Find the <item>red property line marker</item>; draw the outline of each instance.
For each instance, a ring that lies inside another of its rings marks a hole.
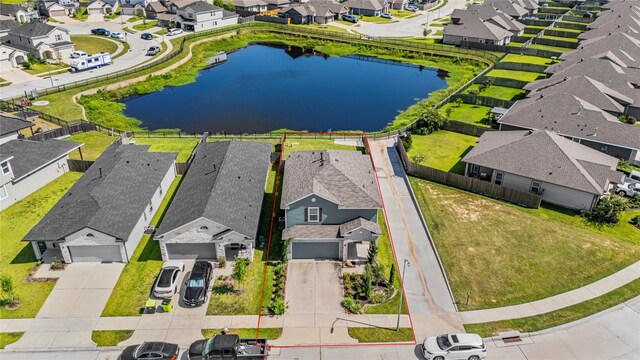
[[[396,267],[396,269],[399,269],[398,261],[392,236],[390,231],[386,208],[381,191],[379,179],[377,173],[377,169],[373,160],[371,149],[369,143],[368,136],[362,132],[334,132],[330,133],[324,132],[285,132],[281,141],[281,150],[279,160],[277,173],[274,186],[274,197],[266,258],[263,275],[262,294],[260,304],[260,310],[262,309],[270,250],[276,211],[278,188],[286,138],[288,134],[297,135],[322,135],[351,136],[355,135],[362,136],[373,167],[379,194],[382,202],[383,212]],[[366,343],[348,344],[320,344],[280,346],[269,346],[272,348],[304,348],[327,347],[347,347],[370,346],[387,346],[410,345],[416,345],[417,343],[412,319],[408,304],[402,276],[398,273],[405,306],[406,306],[413,337],[413,342]],[[256,340],[258,337],[261,320],[261,316],[259,313],[256,334]]]

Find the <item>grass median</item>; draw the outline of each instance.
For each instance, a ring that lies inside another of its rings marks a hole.
[[[275,340],[281,337],[283,329],[281,328],[260,328],[257,337],[260,338],[265,338],[268,340]],[[243,338],[256,338],[256,328],[229,328],[227,334],[236,334]],[[202,334],[204,338],[209,339],[215,335],[222,334],[223,329],[202,329]]]
[[[372,328],[358,327],[349,327],[348,332],[349,336],[355,339],[360,343],[373,343],[396,342],[413,342],[415,340],[412,328],[400,328],[398,332],[395,329],[371,327]]]
[[[104,331],[92,331],[92,341],[95,342],[98,347],[111,346],[116,346],[120,343],[130,338],[133,334],[134,330],[108,330]]]

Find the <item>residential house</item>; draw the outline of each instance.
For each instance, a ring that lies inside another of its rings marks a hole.
[[[476,145],[461,159],[466,164],[465,175],[484,178],[497,185],[517,190],[541,195],[542,201],[575,210],[591,210],[596,206],[600,198],[608,192],[613,183],[621,183],[625,176],[616,170],[618,159],[587,147],[547,130],[511,131],[485,132],[478,140]]]
[[[322,24],[326,24],[341,19],[342,15],[347,14],[348,11],[345,5],[332,0],[311,0],[303,4],[293,5],[289,7],[281,9],[278,14],[281,17],[291,19],[291,23],[296,24],[309,24],[313,23]]]
[[[187,31],[203,31],[234,24],[237,24],[239,15],[220,8],[204,1],[178,0],[165,4],[170,14],[176,14],[169,21],[163,19],[163,23],[167,22],[175,24],[176,27],[181,28]]]
[[[617,21],[612,21],[608,23],[598,27],[582,33],[578,35],[578,39],[583,40],[587,40],[616,33],[625,33],[632,37],[636,39],[640,39],[640,19],[633,16],[629,16],[627,23],[621,23]]]
[[[156,0],[120,0],[120,10],[122,15],[137,16],[146,17],[146,9],[149,4],[153,2],[160,3]]]
[[[78,262],[128,262],[176,175],[175,164],[176,153],[148,152],[149,146],[127,145],[116,142],[108,147],[104,152],[30,232],[22,240],[31,242],[37,259],[57,257],[67,263]]]
[[[542,130],[548,130],[568,138],[576,142],[634,164],[640,164],[640,127],[621,123],[616,117],[578,97],[570,94],[560,93],[551,95],[525,99],[517,101],[498,121],[501,130],[521,130],[525,129]]]
[[[40,13],[45,16],[52,17],[68,16],[71,17],[75,15],[79,11],[80,7],[79,1],[75,0],[39,0],[38,6]]]
[[[35,141],[20,139],[15,139],[0,143],[0,210],[3,210],[20,200],[62,175],[68,171],[67,161],[69,153],[79,148],[83,144],[61,140]],[[7,126],[14,135],[18,128],[26,124],[11,123],[2,117],[2,127]],[[8,130],[2,129],[3,133]]]
[[[476,17],[463,17],[456,23],[447,24],[443,31],[443,43],[458,45],[462,42],[466,42],[481,43],[499,45],[507,45],[511,40],[513,33],[499,26],[488,20],[484,21]]]
[[[260,0],[231,0],[234,5],[234,11],[240,15],[241,17],[245,17],[258,14],[267,11],[268,4],[264,1]]]
[[[0,37],[5,36],[11,30],[19,26],[13,19],[6,19],[4,20],[0,20]]]
[[[21,130],[31,127],[33,124],[18,117],[4,112],[0,112],[0,145],[12,140],[18,139],[20,134]]]
[[[70,38],[70,31],[66,29],[37,22],[33,22],[17,27],[9,31],[7,36],[3,37],[0,45],[2,57],[0,57],[0,65],[15,67],[23,62],[27,61],[27,55],[31,52],[36,58],[45,59],[68,59],[70,55],[74,50],[74,45]]]
[[[406,6],[409,5],[409,0],[386,0],[390,8],[390,9],[399,10],[405,10]]]
[[[283,8],[290,6],[293,2],[294,1],[288,0],[264,0],[267,4],[267,10],[275,10]]]
[[[632,68],[640,68],[640,40],[623,33],[614,33],[614,34],[603,36],[580,42],[578,48],[572,51],[564,53],[560,56],[560,59],[573,63],[579,62],[580,60],[594,57],[601,58],[606,58],[621,65]]]
[[[577,62],[561,62],[548,66],[545,73],[553,79],[553,77],[568,78],[586,74],[593,79],[601,82],[610,87],[625,87],[640,88],[640,69],[632,68],[621,66],[607,59],[593,58],[587,58]],[[545,79],[533,82],[524,87],[526,88],[540,82],[549,80]]]
[[[204,141],[197,146],[194,158],[154,237],[159,242],[163,260],[182,259],[223,259],[232,260],[237,256],[252,259],[256,240],[266,182],[270,166],[271,144],[264,142],[230,141],[222,142],[208,142]]]
[[[107,15],[112,14],[116,12],[120,7],[119,0],[93,0],[87,7],[87,14],[92,15],[100,15],[98,14]]]
[[[158,21],[157,26],[164,28],[169,28],[173,21],[176,16],[176,14],[169,11],[161,2],[157,1],[151,1],[145,8],[145,13],[146,17],[150,19],[154,19]]]
[[[378,0],[348,0],[347,4],[349,11],[352,15],[375,16],[379,16],[383,13],[387,11],[387,6],[386,2],[381,2]]]
[[[537,13],[540,6],[536,0],[511,0],[515,3],[521,7],[528,11],[528,16],[533,16]]]
[[[375,242],[381,234],[381,229],[377,222],[378,212],[382,204],[372,163],[369,156],[356,151],[332,150],[316,150],[314,151],[292,151],[284,163],[284,173],[281,202],[281,207],[284,211],[285,228],[282,235],[282,239],[292,239],[288,252],[289,259],[332,259],[345,261],[354,256],[357,244]]]
[[[480,20],[487,21],[510,32],[515,36],[519,36],[522,35],[526,26],[505,13],[499,10],[490,5],[478,4],[472,4],[467,7],[467,9],[454,9],[451,15],[451,23],[455,25],[465,22],[468,18],[479,18]]]
[[[0,6],[0,14],[14,20],[18,23],[26,23],[39,20],[40,16],[37,10],[30,7],[19,4],[8,4],[2,3]]]
[[[525,17],[529,16],[530,12],[516,2],[508,0],[485,0],[484,4],[493,6],[494,8],[503,12],[515,19],[521,19]]]

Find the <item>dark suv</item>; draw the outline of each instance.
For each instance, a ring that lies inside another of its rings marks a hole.
[[[110,36],[110,31],[107,30],[103,28],[95,28],[97,29],[92,29],[91,32],[92,34],[106,36]]]
[[[188,306],[198,306],[204,304],[207,298],[207,293],[212,275],[212,265],[206,261],[196,261],[190,275],[188,281],[187,279],[183,298],[184,304]]]

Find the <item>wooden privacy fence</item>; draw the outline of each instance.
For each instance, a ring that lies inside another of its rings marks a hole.
[[[96,130],[96,126],[94,123],[86,122],[82,122],[74,125],[63,126],[59,128],[44,132],[35,134],[33,136],[26,138],[30,140],[42,141],[63,136],[65,136],[81,132],[84,132]]]
[[[448,120],[441,129],[455,132],[478,137],[482,135],[485,131],[495,131],[495,129],[486,127],[482,127],[467,123],[452,120]]]
[[[517,190],[494,184],[490,182],[440,170],[411,162],[408,157],[401,141],[397,141],[397,149],[403,162],[407,174],[427,180],[490,197],[499,199],[525,207],[532,208],[539,208],[541,201],[541,196]]]

